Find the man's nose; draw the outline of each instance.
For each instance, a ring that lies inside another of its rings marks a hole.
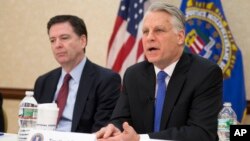
[[[59,48],[62,46],[62,42],[58,39],[56,41],[55,39],[54,46],[54,47]]]
[[[153,32],[151,31],[150,31],[147,36],[147,40],[149,41],[153,41],[155,38],[155,36]]]

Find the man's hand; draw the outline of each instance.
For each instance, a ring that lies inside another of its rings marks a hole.
[[[108,124],[108,126],[102,128],[97,132],[96,133],[96,138],[99,139],[105,139],[109,137],[115,136],[121,133],[121,131],[112,124]]]
[[[104,138],[97,138],[98,140],[96,141],[139,141],[140,137],[133,128],[134,127],[130,126],[126,121],[124,124],[123,122],[123,128],[124,130],[121,134],[121,132],[116,134],[112,134],[114,135],[106,138],[102,137]],[[98,134],[96,135],[99,135],[99,131],[97,132]]]
[[[136,132],[132,126],[131,126],[126,122],[123,123],[123,128],[124,130],[121,135],[122,137],[121,136],[121,141],[139,141],[140,139],[140,137]]]

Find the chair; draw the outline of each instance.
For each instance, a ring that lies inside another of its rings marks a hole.
[[[3,98],[1,92],[0,95],[0,132],[7,132],[7,117],[6,113],[2,107],[3,102]]]
[[[4,132],[7,132],[8,126],[8,120],[6,111],[3,109],[3,113],[4,121]]]

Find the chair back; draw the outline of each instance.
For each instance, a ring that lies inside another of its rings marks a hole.
[[[1,92],[0,95],[0,132],[7,132],[7,128],[8,124],[7,126],[8,122],[7,119],[7,115],[2,106],[3,104],[3,98]]]

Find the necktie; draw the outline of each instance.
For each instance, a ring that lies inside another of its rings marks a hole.
[[[163,108],[164,100],[165,100],[166,88],[165,77],[166,79],[167,75],[164,71],[160,71],[157,75],[157,79],[158,87],[156,101],[155,105],[155,109],[154,126],[154,132],[158,132],[160,129],[161,117]]]
[[[69,90],[69,81],[71,78],[70,74],[66,74],[64,78],[63,84],[62,85],[59,91],[56,102],[59,109],[59,115],[58,113],[57,123],[58,123],[62,115],[64,108],[66,104]]]

